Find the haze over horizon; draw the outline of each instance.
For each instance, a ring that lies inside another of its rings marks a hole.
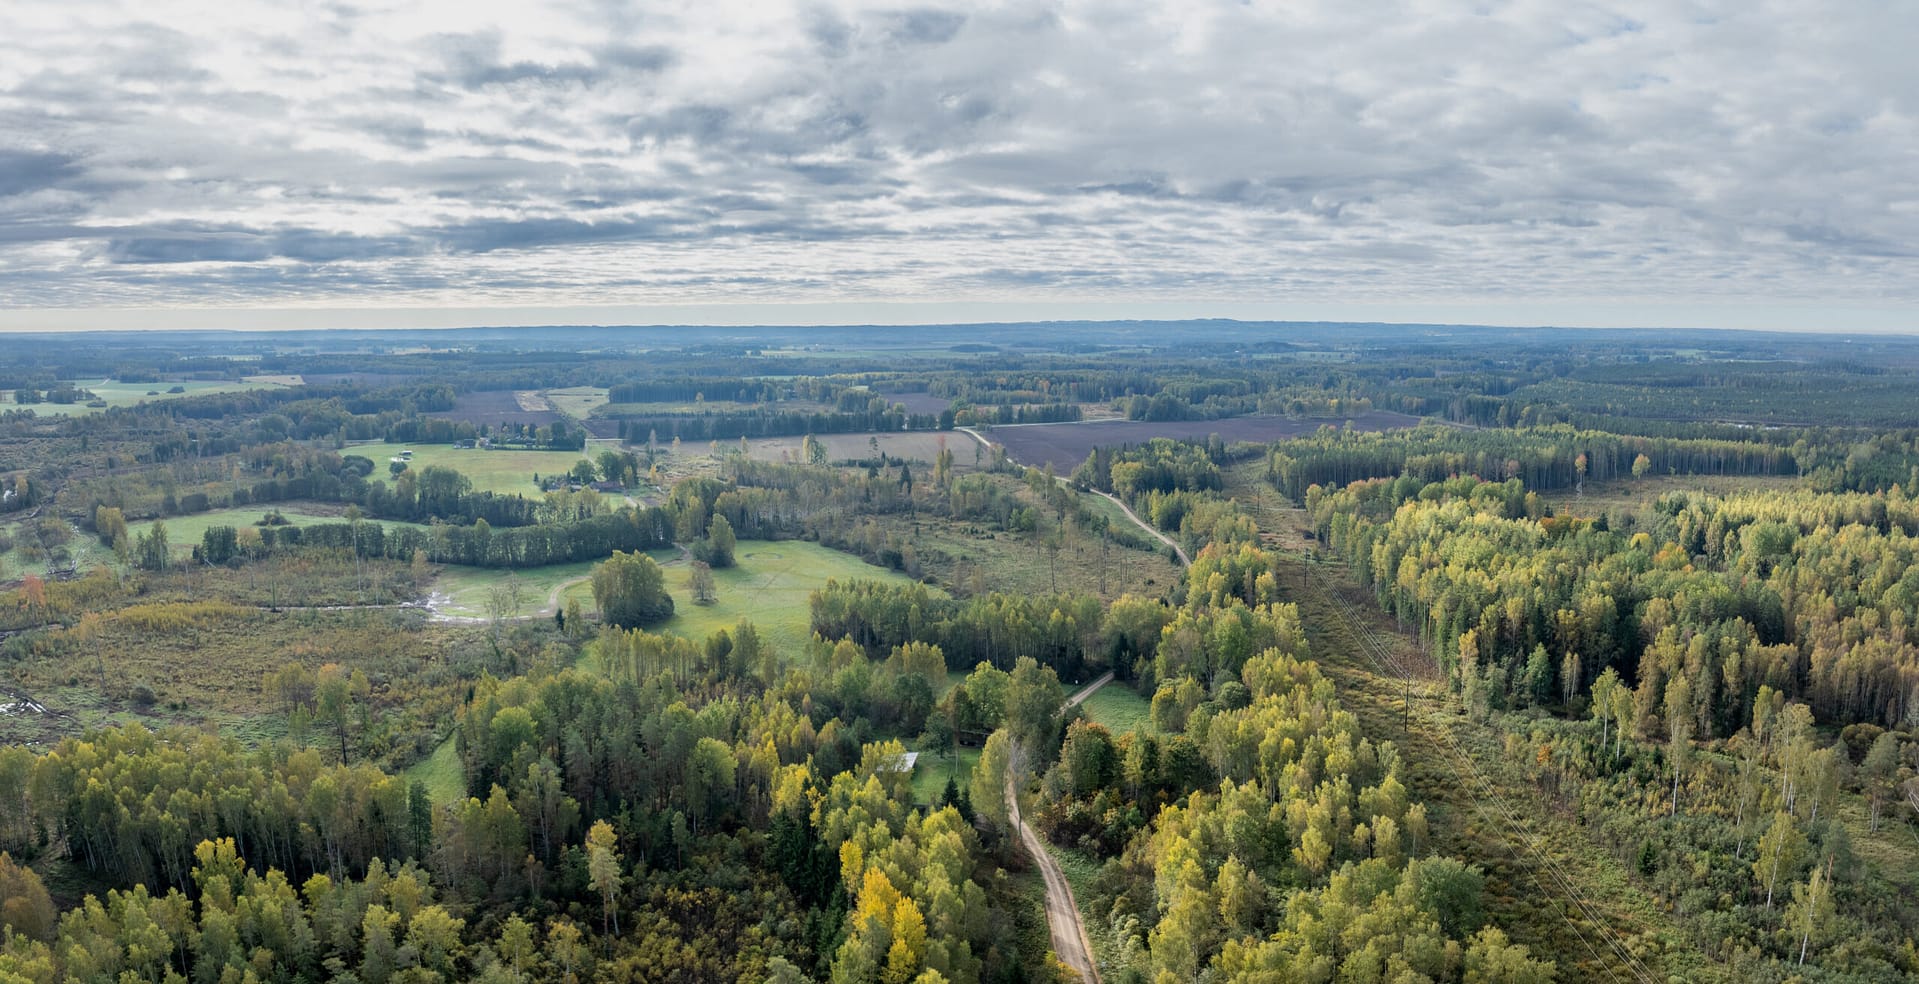
[[[1465,8],[1050,3],[907,9],[859,4],[672,4],[636,11],[609,4],[328,3],[304,5],[29,1],[14,5],[0,49],[0,329],[434,327],[540,324],[831,324],[1188,318],[1914,332],[1919,288],[1919,77],[1906,63],[1919,9],[1906,5],[1603,3],[1577,10],[1517,3]]]

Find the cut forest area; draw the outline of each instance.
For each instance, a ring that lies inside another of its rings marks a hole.
[[[1474,859],[1488,870],[1486,905],[1489,919],[1536,952],[1555,954],[1572,972],[1567,979],[1646,979],[1606,942],[1618,939],[1636,959],[1657,970],[1667,947],[1679,943],[1670,915],[1626,874],[1623,863],[1590,842],[1575,820],[1564,816],[1530,782],[1508,770],[1497,730],[1469,721],[1440,682],[1437,669],[1414,641],[1396,632],[1366,597],[1329,565],[1307,566],[1295,559],[1278,578],[1300,605],[1313,650],[1369,734],[1398,741],[1409,763],[1410,788],[1428,804],[1437,851]],[[1369,636],[1387,647],[1398,664],[1412,669],[1411,712],[1407,713],[1407,678],[1368,658]]]

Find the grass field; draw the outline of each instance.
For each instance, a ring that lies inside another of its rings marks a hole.
[[[104,380],[73,380],[77,388],[91,391],[106,403],[108,407],[88,407],[84,403],[66,404],[42,403],[26,405],[40,415],[70,415],[98,413],[107,408],[133,406],[144,402],[214,394],[285,388],[285,384],[266,377],[256,377],[245,381],[166,381],[155,383],[126,383]],[[183,387],[183,393],[166,392],[174,386]],[[4,403],[13,403],[13,393],[7,392]]]
[[[885,433],[835,434],[822,436],[816,439],[825,444],[829,461],[864,460],[871,455],[871,441],[877,440],[882,453],[889,457],[930,464],[936,458],[942,441],[953,452],[955,472],[970,471],[977,467],[972,449],[978,444],[962,432],[889,432]],[[749,458],[767,461],[802,461],[800,450],[803,436],[755,439],[747,441]],[[978,465],[990,464],[990,455],[982,453]]]
[[[1116,681],[1101,688],[1081,704],[1090,720],[1104,726],[1115,735],[1130,731],[1157,732],[1151,722],[1150,701],[1133,690],[1130,684],[1120,681]]]
[[[857,557],[804,541],[741,541],[736,548],[736,567],[714,570],[717,601],[708,607],[692,603],[690,567],[679,561],[665,565],[666,587],[675,600],[675,616],[653,630],[674,633],[690,639],[703,640],[720,628],[731,629],[743,616],[787,658],[796,658],[810,637],[810,594],[831,580],[874,580],[909,583],[903,575],[864,563]],[[589,584],[581,584],[567,590],[562,599],[579,598],[584,610],[594,610]]]
[[[410,785],[414,781],[422,782],[435,804],[454,803],[465,794],[464,769],[453,740],[449,738],[441,743],[431,755],[410,767],[404,774]]]
[[[199,545],[207,529],[217,526],[251,527],[268,512],[277,511],[294,526],[304,526],[327,522],[344,522],[344,508],[334,504],[293,502],[215,510],[201,513],[169,517],[156,521],[164,523],[173,554],[190,556],[192,547]],[[128,524],[129,536],[136,540],[150,530],[156,520]],[[418,525],[398,521],[369,519],[363,521],[391,528]]]
[[[582,562],[516,570],[459,566],[446,566],[434,580],[435,610],[444,614],[466,617],[488,617],[489,592],[511,579],[517,581],[521,589],[521,604],[508,617],[550,614],[553,608],[547,603],[555,588],[589,576],[597,561]],[[584,605],[590,609],[590,589]],[[565,604],[563,595],[558,604]]]
[[[375,459],[376,475],[384,478],[389,460],[405,449],[413,452],[410,468],[420,471],[429,466],[447,467],[459,471],[470,479],[474,490],[536,497],[541,494],[534,482],[534,475],[551,475],[569,470],[584,457],[579,452],[565,451],[461,449],[448,445],[409,445],[374,442],[349,447],[347,453],[357,453]]]
[[[1083,592],[1110,600],[1126,592],[1156,598],[1179,579],[1179,569],[1162,552],[1132,549],[1115,542],[1106,547],[1104,556],[1097,541],[1075,534],[1054,562],[1029,534],[993,530],[974,524],[923,516],[916,519],[893,515],[873,517],[912,546],[924,570],[943,584],[969,585],[976,580],[987,590],[1026,594],[1052,594],[1055,590]],[[1137,530],[1122,516],[1120,530]]]
[[[544,390],[542,394],[556,411],[578,419],[586,418],[595,408],[607,404],[608,389],[597,387],[571,387],[569,388]]]
[[[247,605],[215,605],[186,616],[155,605],[135,605],[99,617],[91,634],[67,635],[46,657],[16,664],[8,686],[37,700],[54,714],[0,716],[0,741],[44,741],[114,721],[140,720],[151,726],[174,724],[211,728],[251,743],[281,734],[282,712],[262,696],[262,676],[294,661],[311,669],[332,661],[363,670],[381,686],[405,691],[411,712],[452,714],[465,686],[443,669],[464,643],[460,634],[429,630],[419,613],[387,611],[296,611],[272,613]]]
[[[1555,510],[1576,515],[1592,515],[1607,510],[1635,510],[1647,508],[1659,496],[1674,492],[1701,492],[1721,496],[1747,491],[1786,490],[1803,486],[1799,478],[1788,476],[1649,475],[1644,478],[1585,483],[1584,494],[1579,496],[1574,489],[1560,489],[1541,493]]]

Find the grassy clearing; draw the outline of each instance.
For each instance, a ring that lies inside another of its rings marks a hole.
[[[447,467],[459,471],[470,479],[474,490],[536,497],[541,494],[534,481],[534,475],[554,475],[568,470],[584,457],[580,452],[569,451],[461,449],[448,445],[408,445],[378,442],[350,446],[346,453],[356,453],[375,459],[377,475],[384,476],[389,460],[404,450],[412,450],[411,469],[422,470],[429,466]]]
[[[972,449],[978,445],[963,433],[888,432],[826,435],[816,438],[826,446],[829,461],[864,460],[870,458],[872,443],[876,439],[882,453],[887,456],[930,465],[937,456],[942,440],[953,453],[955,472],[971,471],[990,462],[990,456],[982,454],[977,464]],[[755,460],[801,462],[802,436],[748,440],[748,455]]]
[[[1129,683],[1116,681],[1105,686],[1081,703],[1089,719],[1104,726],[1115,735],[1131,731],[1158,733],[1151,721],[1150,701],[1133,690]]]
[[[443,804],[457,801],[466,794],[464,768],[453,740],[449,738],[441,743],[430,756],[416,763],[404,773],[409,783],[416,781],[424,784],[433,802]]]
[[[1112,542],[1103,551],[1097,541],[1081,535],[1072,536],[1055,561],[1027,534],[992,530],[983,526],[937,518],[873,517],[911,545],[924,570],[942,584],[1031,595],[1070,591],[1094,594],[1108,601],[1126,592],[1156,598],[1179,579],[1178,568],[1160,552],[1134,549]]]
[[[606,388],[585,386],[545,390],[541,395],[545,397],[554,410],[577,419],[587,417],[595,408],[607,404],[608,392]]]
[[[43,741],[109,723],[138,720],[150,726],[174,724],[213,728],[251,742],[281,734],[281,712],[262,696],[262,676],[293,661],[312,669],[330,662],[361,669],[375,682],[376,704],[391,701],[406,710],[377,712],[390,717],[451,717],[463,687],[445,668],[464,644],[456,633],[430,630],[421,614],[386,610],[268,612],[255,608],[217,604],[184,611],[163,605],[136,605],[99,617],[90,631],[55,630],[37,639],[36,653],[14,664],[8,686],[41,702],[52,714],[0,717],[0,741]]]
[[[691,570],[684,562],[665,561],[665,584],[675,602],[676,616],[654,629],[701,641],[721,628],[731,630],[742,617],[751,621],[764,639],[790,658],[796,658],[810,638],[810,595],[831,580],[874,580],[908,583],[903,575],[865,563],[857,557],[804,541],[741,541],[736,548],[736,567],[714,570],[717,601],[708,607],[692,603]],[[561,600],[579,598],[585,611],[594,610],[589,584],[580,584],[564,592]],[[667,555],[655,553],[656,561]]]
[[[67,404],[42,403],[26,405],[40,415],[76,415],[97,413],[109,408],[134,406],[146,402],[214,394],[285,388],[286,384],[264,377],[256,377],[242,381],[166,381],[155,383],[127,383],[105,380],[78,380],[72,382],[77,388],[91,391],[106,403],[106,407],[90,407],[83,403]],[[4,403],[13,404],[13,395],[10,391],[5,394]],[[175,385],[184,389],[183,393],[168,393]]]
[[[437,596],[435,608],[446,614],[467,617],[487,617],[491,591],[512,581],[518,582],[521,594],[520,603],[507,617],[549,614],[554,610],[554,591],[571,582],[589,577],[597,562],[588,561],[514,570],[457,566],[446,566],[435,579],[432,590]],[[563,590],[557,604],[565,605],[565,594]]]
[[[953,758],[923,750],[913,777],[912,788],[915,801],[929,804],[938,802],[943,796],[945,785],[949,778],[956,778],[961,789],[965,790],[980,757],[980,749],[961,746],[958,750],[957,766]]]
[[[1802,487],[1802,480],[1791,476],[1649,475],[1645,478],[1586,483],[1583,496],[1570,489],[1553,490],[1541,494],[1555,510],[1578,515],[1591,515],[1608,510],[1632,511],[1646,508],[1659,496],[1674,492],[1702,492],[1720,496],[1747,491],[1784,490]]]

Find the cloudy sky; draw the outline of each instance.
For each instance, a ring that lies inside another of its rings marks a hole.
[[[0,327],[832,322],[1162,316],[1919,330],[1919,71],[1912,66],[1919,6],[1905,0],[1665,2],[1038,2],[940,7],[751,2],[220,2],[10,0],[0,41]]]

